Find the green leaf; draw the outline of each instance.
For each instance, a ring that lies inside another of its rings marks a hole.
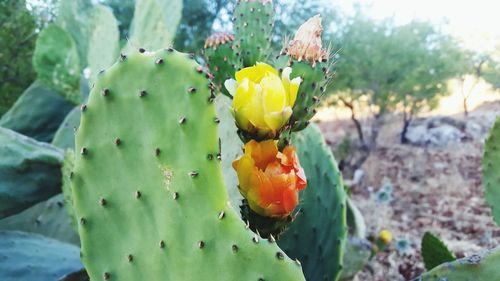
[[[425,267],[428,271],[444,263],[456,260],[456,258],[454,255],[440,239],[429,232],[426,232],[422,240],[421,250],[424,261]]]
[[[59,26],[51,25],[41,31],[37,40],[33,60],[33,65],[38,75],[39,79],[45,82],[66,98],[76,104],[80,102],[80,67],[78,55],[75,43],[69,34]]]

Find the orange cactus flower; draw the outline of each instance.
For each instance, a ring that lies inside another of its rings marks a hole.
[[[306,187],[307,183],[306,177],[293,147],[287,145],[281,153],[277,147],[277,141],[273,140],[269,140],[258,142],[252,140],[244,145],[244,155],[233,162],[233,167],[237,173],[239,181],[239,188],[240,192],[247,200],[251,209],[261,215],[271,217],[286,217],[294,210],[298,203],[298,192]]]

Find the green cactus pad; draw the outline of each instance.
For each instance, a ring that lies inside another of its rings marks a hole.
[[[422,238],[421,247],[422,256],[424,261],[425,267],[428,271],[438,266],[443,263],[452,261],[457,260],[453,253],[449,250],[444,242],[440,239],[429,232],[426,232]]]
[[[92,27],[89,36],[87,60],[91,71],[90,82],[92,83],[95,79],[100,71],[110,67],[117,59],[119,51],[119,34],[118,23],[112,12],[108,7],[102,5],[98,5],[93,9],[91,23]]]
[[[338,280],[342,267],[343,253],[347,230],[346,221],[346,197],[340,172],[330,150],[324,141],[319,128],[315,125],[311,125],[303,131],[294,135],[291,143],[296,146],[299,159],[304,170],[308,181],[307,187],[300,194],[300,202],[296,219],[278,241],[281,248],[292,258],[296,258],[301,261],[304,271],[307,280]]]
[[[75,132],[79,125],[80,121],[81,110],[80,107],[75,107],[66,117],[57,130],[52,141],[52,145],[53,145],[62,149],[74,149],[75,145]]]
[[[0,231],[0,280],[5,281],[55,281],[67,274],[83,268],[79,259],[79,247],[51,239],[45,237],[37,234],[12,231]]]
[[[495,249],[476,254],[451,262],[444,263],[414,280],[415,281],[442,281],[446,280],[451,281],[459,281],[500,280],[500,271],[498,266],[500,263],[500,248]]]
[[[64,29],[73,39],[76,44],[76,47],[80,63],[80,67],[83,68],[87,66],[87,58],[89,39],[90,31],[91,27],[89,19],[93,18],[92,17],[93,5],[91,0],[59,0],[58,4],[56,24]]]
[[[161,48],[165,48],[172,44],[173,39],[176,33],[178,25],[180,21],[182,13],[182,0],[137,0],[135,5],[134,16],[130,29],[131,35],[126,53],[139,48],[144,48],[147,50],[153,50]]]
[[[14,230],[35,233],[61,241],[73,244],[79,244],[79,238],[76,232],[70,224],[70,219],[66,210],[62,193],[58,194],[45,201],[39,203],[19,213],[0,220],[0,230]]]
[[[63,166],[61,170],[62,174],[62,188],[64,204],[66,212],[69,217],[70,224],[73,229],[77,232],[77,221],[76,216],[74,210],[74,208],[71,179],[74,167],[74,163],[75,155],[73,150],[67,149],[64,155],[64,159]]]
[[[56,148],[48,144],[39,142],[19,134],[11,130],[0,127],[0,218],[6,217],[22,210],[34,204],[47,199],[60,191],[61,181],[61,174],[60,169],[63,157],[62,150]]]
[[[238,64],[233,47],[234,35],[226,33],[216,33],[206,39],[203,53],[208,67],[213,76],[212,81],[217,88],[217,92],[230,96],[230,95],[223,83],[228,79],[234,78],[236,69],[238,68]]]
[[[0,119],[0,127],[4,127],[33,138],[39,141],[50,142],[54,136],[56,131],[67,114],[75,106],[53,90],[40,80],[36,80],[20,97],[10,109]]]
[[[372,244],[368,240],[360,238],[353,237],[349,237],[346,242],[344,253],[344,262],[342,272],[339,280],[344,281],[349,281],[353,280],[357,273],[362,270],[364,266],[368,263],[372,255]]]
[[[292,59],[287,55],[282,55],[277,58],[276,67],[282,70],[289,65],[292,69],[290,80],[296,77],[301,77],[303,81],[300,86],[299,89],[296,102],[293,108],[293,113],[289,121],[293,131],[299,131],[303,129],[309,124],[309,120],[313,117],[316,112],[316,107],[319,105],[327,86],[331,79],[330,74],[331,63],[327,62],[315,62],[313,66],[312,62],[304,61],[300,62]]]
[[[133,53],[100,75],[85,107],[76,140],[77,154],[72,181],[75,212],[78,218],[82,249],[82,259],[92,280],[207,280],[304,280],[300,265],[291,260],[273,243],[259,238],[247,229],[236,213],[228,204],[228,197],[223,181],[220,163],[217,159],[219,148],[215,110],[205,74],[189,56],[172,50],[164,50],[153,53]]]
[[[270,54],[270,48],[272,37],[272,32],[274,24],[274,8],[271,0],[238,0],[233,15],[233,21],[235,36],[234,46],[237,54],[240,58],[243,67],[254,66],[256,62],[261,61],[265,62]]]
[[[55,25],[50,25],[41,31],[36,42],[35,50],[33,56],[33,66],[38,75],[38,79],[42,80],[71,102],[77,104],[81,101],[80,88],[80,64],[77,51],[76,46],[69,33],[60,27]]]
[[[367,233],[366,228],[366,224],[362,215],[362,214],[355,204],[351,198],[347,198],[346,202],[347,204],[347,211],[346,209],[347,217],[346,215],[349,234],[354,237],[362,239],[366,237]]]
[[[498,167],[500,167],[500,118],[498,118],[490,131],[489,136],[486,141],[482,163],[483,172],[482,181],[486,200],[492,210],[493,217],[496,223],[500,226],[500,173],[498,173]]]

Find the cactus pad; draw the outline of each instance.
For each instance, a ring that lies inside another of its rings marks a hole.
[[[75,107],[66,117],[56,132],[52,141],[52,145],[64,149],[74,149],[75,143],[75,132],[79,125],[80,121],[80,117],[81,111],[80,107]]]
[[[295,135],[292,140],[292,144],[296,146],[299,159],[304,170],[308,181],[307,187],[300,194],[300,202],[296,219],[278,241],[279,246],[291,257],[301,261],[307,280],[338,280],[342,267],[343,251],[347,233],[346,218],[346,195],[344,190],[341,176],[330,150],[324,141],[319,128],[314,125],[310,125],[303,131]]]
[[[500,225],[500,175],[497,170],[500,166],[500,118],[496,120],[496,121],[493,127],[490,131],[489,136],[485,143],[484,155],[482,160],[483,174],[482,179],[486,201],[487,201],[492,210],[493,217],[497,224]]]
[[[247,229],[234,210],[230,208],[217,155],[220,151],[217,135],[218,121],[206,78],[200,67],[187,55],[169,49],[152,53],[146,52],[130,54],[99,76],[83,113],[76,140],[77,154],[72,181],[75,212],[78,218],[82,249],[82,259],[92,280],[207,280],[304,280],[300,265],[290,259],[273,243],[259,238]]]

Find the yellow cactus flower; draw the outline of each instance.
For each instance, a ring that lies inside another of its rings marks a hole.
[[[254,66],[248,67],[238,71],[235,75],[236,80],[232,79],[226,80],[225,86],[229,93],[233,96],[232,111],[238,127],[247,132],[262,137],[272,138],[286,124],[292,113],[292,109],[296,99],[299,86],[302,80],[298,77],[290,80],[291,68],[288,67],[284,69],[280,78],[277,71],[271,66],[264,63],[259,62]]]
[[[379,239],[386,245],[387,245],[391,242],[393,238],[392,234],[389,230],[383,229],[385,230],[380,231],[379,235]]]

